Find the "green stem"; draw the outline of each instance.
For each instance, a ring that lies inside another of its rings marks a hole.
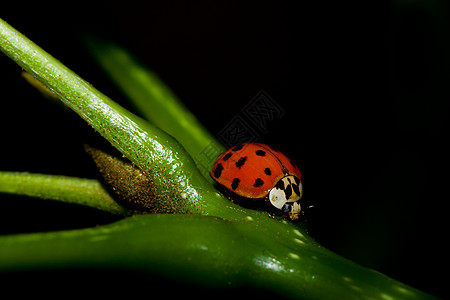
[[[4,193],[34,197],[47,200],[52,200],[92,207],[104,211],[114,214],[125,215],[128,213],[126,209],[116,203],[115,201],[97,180],[91,179],[86,179],[62,176],[35,174],[15,172],[2,172],[0,174],[0,193]]]
[[[111,268],[143,271],[170,279],[206,287],[229,287],[249,286],[257,289],[268,290],[292,299],[427,299],[432,297],[371,270],[362,267],[342,258],[319,246],[311,240],[293,231],[276,238],[297,239],[294,245],[288,246],[289,240],[280,242],[269,232],[265,232],[257,229],[258,224],[235,222],[229,222],[219,218],[194,215],[146,215],[125,219],[109,225],[81,230],[56,232],[38,235],[5,236],[0,239],[0,271],[34,270],[80,268]]]

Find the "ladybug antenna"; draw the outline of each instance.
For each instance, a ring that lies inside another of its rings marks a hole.
[[[306,207],[303,211],[310,210],[308,209],[316,208],[316,206],[314,205],[310,205]]]
[[[305,208],[303,208],[301,212],[302,216],[305,216],[305,212],[309,211],[311,209],[317,208],[317,206],[315,205],[310,205],[306,206]]]

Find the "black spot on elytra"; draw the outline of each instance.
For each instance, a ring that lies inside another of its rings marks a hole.
[[[241,150],[244,146],[244,144],[240,144],[236,146],[231,150],[233,151],[237,151]]]
[[[288,185],[285,191],[286,197],[286,199],[289,199],[292,194],[292,186],[290,185]]]
[[[225,154],[222,159],[225,161],[227,161],[232,155],[232,153],[230,152],[226,154]]]
[[[295,184],[292,184],[293,191],[298,195],[300,196],[300,193],[299,186]]]
[[[279,189],[283,190],[285,189],[284,184],[285,183],[281,180],[279,180],[276,185],[275,187]]]
[[[218,178],[220,177],[222,172],[224,168],[223,168],[222,164],[219,163],[216,167],[214,171],[214,177]]]
[[[265,168],[264,171],[265,174],[270,176],[271,174],[271,172],[270,168]]]
[[[255,151],[256,155],[261,156],[265,156],[266,154],[266,152],[262,150],[257,150]]]
[[[295,182],[298,186],[300,182],[299,178],[295,177],[294,178]]]
[[[260,178],[258,178],[255,180],[254,187],[258,187],[263,185],[264,183],[264,181]]]
[[[234,178],[231,186],[233,190],[236,190],[240,182],[240,179],[238,178]]]
[[[235,164],[239,169],[244,165],[247,159],[246,155],[245,157],[241,157]]]

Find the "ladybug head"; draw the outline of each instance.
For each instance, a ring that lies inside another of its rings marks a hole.
[[[286,175],[278,181],[274,188],[270,191],[268,196],[270,204],[279,210],[281,210],[284,214],[288,214],[292,220],[298,219],[299,216],[302,210],[301,209],[300,200],[303,194],[302,184],[299,178],[295,176],[291,175]]]

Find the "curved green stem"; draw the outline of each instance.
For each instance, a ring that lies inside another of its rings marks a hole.
[[[279,236],[258,229],[258,224],[252,223],[229,222],[219,218],[190,215],[144,215],[125,219],[109,225],[89,229],[41,234],[37,240],[35,234],[0,238],[0,271],[5,271],[80,268],[114,268],[144,271],[171,279],[179,280],[200,286],[213,287],[229,287],[249,286],[260,289],[269,290],[292,299],[419,299],[432,298],[427,295],[371,270],[362,267],[342,258],[319,246],[315,242],[293,230]],[[80,249],[74,256],[74,249]],[[288,240],[296,240],[291,245]],[[284,238],[284,243],[277,240]]]
[[[4,193],[34,197],[47,200],[52,200],[92,207],[104,211],[114,214],[124,215],[129,214],[127,210],[119,205],[115,201],[97,180],[61,176],[15,172],[8,172],[0,171],[0,193]]]

